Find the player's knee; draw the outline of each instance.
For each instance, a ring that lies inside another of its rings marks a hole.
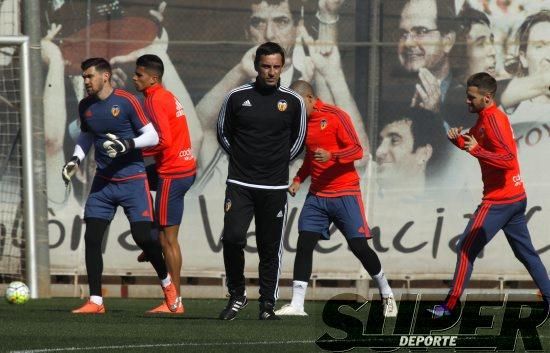
[[[85,243],[86,247],[101,247],[105,231],[109,223],[107,220],[92,218],[86,218],[86,228],[84,238]]]
[[[154,242],[153,238],[151,234],[151,222],[132,222],[130,225],[131,229],[131,233],[134,240],[137,245],[143,248],[143,246]]]
[[[230,231],[226,229],[224,229],[222,237],[222,243],[225,245],[231,245],[244,247],[246,244],[246,234],[240,234],[240,232]]]

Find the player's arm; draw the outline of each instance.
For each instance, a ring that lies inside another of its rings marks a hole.
[[[173,139],[170,126],[169,113],[171,111],[175,111],[175,103],[173,99],[162,99],[159,98],[155,99],[147,99],[145,103],[145,110],[153,125],[158,134],[159,141],[156,145],[143,149],[143,156],[149,156],[154,155],[167,148],[172,145]]]
[[[291,196],[295,196],[299,189],[301,184],[307,179],[311,172],[311,164],[312,158],[311,154],[307,150],[305,155],[304,160],[302,164],[288,189],[288,191]]]
[[[129,94],[124,94],[123,97],[127,99],[129,110],[129,116],[130,122],[134,129],[138,131],[139,135],[137,137],[125,139],[110,133],[106,134],[106,140],[102,145],[109,157],[114,158],[120,155],[125,154],[135,148],[142,148],[154,146],[159,143],[159,138],[158,134],[150,120],[146,115],[142,106],[134,96]]]
[[[88,127],[85,121],[82,117],[83,110],[82,105],[79,105],[79,110],[81,117],[81,131],[77,139],[72,157],[69,161],[65,163],[62,169],[62,178],[66,185],[68,185],[71,179],[77,171],[78,167],[89,151],[94,141],[94,137],[92,133],[88,131]]]
[[[492,145],[496,147],[494,152],[485,149],[478,144],[475,138],[471,137],[466,138],[466,147],[469,153],[481,161],[494,167],[501,169],[511,169],[515,167],[516,155],[515,141],[514,141],[511,127],[507,119],[497,119],[494,115],[488,119],[490,128],[487,129],[486,135]]]
[[[337,150],[331,151],[331,160],[332,160],[338,163],[350,163],[363,158],[363,148],[351,121],[350,117],[344,111],[338,111],[336,114],[338,117],[339,124],[337,132],[337,138],[344,147]]]
[[[226,97],[222,105],[218,116],[217,127],[217,138],[218,142],[222,148],[227,152],[225,153],[231,154],[231,147],[232,133],[231,124],[233,112],[232,109],[232,91]]]
[[[295,97],[298,99],[298,113],[294,114],[291,129],[291,139],[290,160],[294,159],[300,154],[304,147],[305,139],[307,128],[307,122],[306,118],[307,112],[302,98],[298,96]]]

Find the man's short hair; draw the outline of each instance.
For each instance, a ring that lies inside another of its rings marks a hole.
[[[489,74],[485,72],[482,72],[471,75],[468,79],[467,82],[467,87],[478,87],[479,90],[490,94],[494,97],[496,93],[497,89],[497,83],[495,78]]]
[[[257,71],[258,69],[261,56],[264,56],[276,54],[280,54],[282,58],[282,63],[284,66],[285,60],[285,52],[283,48],[279,44],[272,42],[267,42],[262,44],[257,48],[255,57],[254,62],[254,66]]]
[[[164,67],[163,62],[157,55],[151,54],[146,54],[139,57],[136,61],[136,66],[140,66],[157,74],[159,78],[162,78],[164,71]]]
[[[302,5],[304,5],[302,1],[296,0],[249,0],[249,8],[253,5],[257,5],[263,2],[265,2],[269,5],[278,5],[284,2],[287,2],[295,25],[297,25],[298,22],[300,18],[301,8]]]
[[[97,58],[89,58],[85,60],[81,63],[81,68],[83,72],[91,67],[95,67],[95,70],[99,72],[108,72],[110,76],[111,74],[112,76],[112,71],[110,63],[107,60],[103,58],[95,57]]]

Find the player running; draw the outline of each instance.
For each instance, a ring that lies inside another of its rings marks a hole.
[[[311,185],[299,218],[299,235],[294,265],[292,301],[276,311],[276,315],[291,315],[306,316],[304,309],[305,296],[312,269],[312,257],[314,249],[320,239],[329,239],[329,228],[332,222],[343,233],[351,250],[378,285],[383,302],[383,314],[387,317],[395,317],[398,311],[392,291],[384,274],[377,254],[370,248],[368,241],[371,237],[362,200],[358,174],[353,163],[363,157],[363,149],[348,115],[339,108],[326,104],[316,97],[311,85],[304,81],[296,81],[290,87],[302,96],[306,106],[308,117],[306,143],[306,155],[302,166],[288,189],[289,193],[294,196],[306,178],[311,176]]]
[[[160,228],[159,238],[170,275],[177,291],[177,307],[175,313],[183,314],[184,310],[180,295],[180,276],[182,265],[182,259],[180,247],[178,240],[178,234],[184,208],[184,196],[195,180],[196,164],[191,147],[191,141],[185,113],[182,105],[174,95],[163,87],[162,82],[164,67],[162,60],[158,56],[149,54],[137,58],[135,72],[133,79],[136,89],[145,95],[145,109],[159,133],[159,144],[143,151],[143,156],[154,156],[156,164],[157,191],[155,201],[155,221]],[[164,301],[159,306],[152,309],[148,313],[171,313]]]
[[[506,114],[497,108],[494,99],[497,88],[496,80],[487,73],[476,73],[467,80],[467,103],[470,112],[479,114],[476,123],[467,133],[462,134],[462,127],[452,128],[448,131],[448,137],[453,144],[477,158],[480,164],[484,188],[482,201],[468,224],[457,245],[457,261],[453,281],[448,295],[444,303],[428,310],[437,318],[451,315],[457,304],[471,276],[474,261],[485,245],[491,241],[498,231],[503,231],[515,255],[524,265],[542,293],[546,312],[548,312],[550,301],[550,282],[546,269],[532,243],[525,215],[527,200],[517,156],[517,149],[509,119]]]

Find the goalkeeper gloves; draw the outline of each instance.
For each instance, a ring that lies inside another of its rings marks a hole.
[[[78,157],[77,156],[73,156],[63,167],[62,172],[62,176],[63,180],[67,186],[69,184],[72,177],[76,172],[80,163],[80,161]]]
[[[110,158],[114,158],[120,155],[125,154],[135,147],[134,139],[119,139],[116,135],[109,133],[106,134],[107,140],[103,144],[104,149]]]

